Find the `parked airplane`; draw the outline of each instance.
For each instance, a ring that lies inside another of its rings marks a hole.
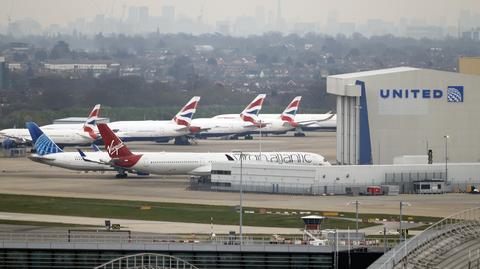
[[[336,121],[337,115],[330,112],[323,114],[295,114],[295,122],[300,124],[294,129],[297,131],[306,131],[329,130],[336,130]],[[278,114],[259,114],[259,121],[263,122],[267,122],[270,120],[278,117]]]
[[[64,124],[67,126],[56,128],[52,128],[53,125],[49,125],[45,132],[54,142],[61,146],[88,145],[95,141],[98,138],[95,125],[98,118],[98,112],[100,108],[100,104],[97,104],[92,111],[84,124]],[[19,143],[23,144],[32,142],[29,130],[25,128],[20,128],[18,129],[5,129],[0,131],[0,136],[5,138],[4,143]]]
[[[166,152],[154,152],[132,153],[116,134],[105,124],[98,124],[97,126],[104,142],[105,148],[111,159],[108,163],[114,167],[119,171],[118,177],[126,177],[126,171],[134,170],[146,173],[165,175],[195,175],[202,176],[211,174],[211,164],[215,162],[226,162],[239,160],[240,157],[246,160],[279,163],[314,165],[330,165],[323,157],[317,154],[302,152],[270,152],[256,153],[252,152],[242,153],[206,153],[178,152],[174,153]],[[84,159],[92,160],[88,153]]]
[[[260,126],[258,120],[258,115],[261,109],[266,96],[265,94],[260,94],[239,114],[230,114],[224,117],[217,116],[210,118],[198,118],[192,120],[192,126],[195,126],[199,131],[195,135],[202,138],[211,137],[240,136],[248,134]]]
[[[44,125],[40,127],[42,130],[46,130],[71,129],[81,129],[86,125],[88,125],[93,132],[97,132],[98,133],[96,130],[96,122],[98,119],[100,111],[101,105],[97,104],[90,113],[87,119],[86,123],[82,124],[81,123],[61,124],[52,124]]]
[[[195,96],[174,116],[172,120],[155,120],[133,121],[118,121],[109,123],[109,127],[124,141],[149,141],[168,142],[170,139],[175,138],[177,143],[185,142],[184,139],[179,138],[187,135],[198,130],[191,125],[192,118],[196,110],[200,97]]]
[[[28,131],[31,136],[32,143],[36,153],[30,155],[28,158],[33,161],[49,165],[73,170],[86,171],[112,171],[116,170],[109,165],[98,162],[85,162],[79,152],[65,152],[55,144],[56,143],[33,122],[27,122],[26,125]],[[100,160],[105,160],[107,163],[110,159],[106,152],[97,151],[89,153],[90,158],[94,158]]]
[[[301,131],[330,130],[336,130],[336,115],[329,112],[325,114],[297,114],[302,96],[296,96],[287,107],[282,114],[264,114],[260,113],[257,118],[257,127],[261,125],[263,128],[252,128],[249,133],[276,134],[280,134],[285,133],[291,130],[296,130],[296,134],[301,134]],[[213,117],[219,119],[225,119],[234,118],[237,114],[223,114]]]
[[[296,130],[306,128],[310,128],[321,124],[325,125],[327,121],[329,124],[334,117],[336,123],[336,115],[328,113],[329,114],[305,114],[301,115],[297,115],[297,114],[302,96],[296,96],[286,108],[281,115],[275,114],[259,114],[259,121],[266,126],[259,128],[257,132],[262,132],[262,134],[267,134],[271,133],[276,134],[280,134],[285,133],[291,130]],[[304,116],[308,115],[308,117]]]

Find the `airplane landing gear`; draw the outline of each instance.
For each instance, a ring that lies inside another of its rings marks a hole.
[[[243,138],[246,140],[253,140],[253,137],[251,135],[247,135]]]
[[[189,139],[188,136],[182,136],[178,137],[175,137],[175,139],[174,144],[177,145],[190,145]]]
[[[302,128],[298,127],[295,130],[294,137],[304,137],[307,135],[303,132]]]
[[[128,174],[124,171],[119,171],[119,172],[115,177],[118,179],[127,178],[128,176]]]

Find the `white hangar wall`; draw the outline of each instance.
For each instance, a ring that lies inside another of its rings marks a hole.
[[[445,150],[447,141],[449,162],[480,162],[480,76],[433,70],[404,67],[396,68],[331,76],[327,77],[327,92],[337,95],[337,164],[392,164],[395,157],[403,155],[426,155],[430,148],[433,152],[433,161],[437,163],[445,162]],[[443,138],[448,135],[448,139]]]

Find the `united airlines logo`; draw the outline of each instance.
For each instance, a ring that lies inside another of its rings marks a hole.
[[[456,103],[463,102],[464,100],[464,87],[462,86],[449,86],[447,90],[447,101],[451,103]]]
[[[114,145],[115,141],[112,140],[109,146],[107,146],[107,151],[109,155],[118,155],[118,151],[123,147],[125,146],[123,145],[125,144],[121,143]]]
[[[445,90],[437,88],[432,89],[428,88],[401,88],[385,89],[383,88],[379,90],[379,96],[383,99],[442,99],[446,97],[448,103],[459,103],[464,101],[464,86],[448,86],[445,95]]]

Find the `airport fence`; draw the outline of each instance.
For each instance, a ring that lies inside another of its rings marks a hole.
[[[335,195],[343,195],[347,194],[356,195],[369,195],[367,191],[368,187],[376,184],[321,184],[284,183],[272,183],[249,181],[243,184],[243,191],[256,193],[279,194],[308,195],[314,196]],[[195,184],[191,184],[191,189],[218,191],[233,191],[238,192],[240,188],[240,184],[210,184],[199,187]],[[379,195],[380,193],[375,194]]]
[[[44,244],[57,244],[61,243],[84,244],[118,244],[133,245],[135,244],[146,245],[179,244],[202,245],[259,246],[279,245],[290,246],[303,246],[309,248],[314,248],[319,246],[326,247],[334,247],[334,245],[349,248],[368,247],[381,248],[386,250],[398,245],[398,238],[378,236],[374,238],[355,238],[354,231],[349,232],[350,237],[346,231],[338,232],[337,241],[330,238],[335,238],[335,230],[328,230],[330,240],[325,240],[315,241],[305,235],[276,235],[272,236],[250,235],[245,235],[241,239],[239,234],[221,235],[195,234],[156,234],[134,233],[128,230],[119,230],[115,231],[101,230],[83,230],[79,231],[75,230],[69,230],[65,232],[25,232],[19,233],[2,231],[0,234],[0,244],[16,243],[25,244],[39,243]]]
[[[388,244],[377,239],[351,240],[348,236],[329,241],[316,242],[307,239],[300,235],[286,236],[268,236],[244,235],[242,245],[238,234],[224,235],[158,234],[135,233],[123,230],[119,231],[93,230],[89,231],[41,232],[26,232],[18,233],[4,231],[0,233],[0,260],[1,268],[50,268],[92,268],[96,266],[109,264],[105,268],[118,268],[120,263],[108,263],[123,256],[146,252],[174,256],[200,268],[332,268],[334,257],[344,256],[352,259],[352,263],[359,262],[365,262],[365,256],[376,258],[381,253],[383,248],[390,248],[399,241],[387,238]]]
[[[372,186],[393,185],[398,186],[399,193],[410,194],[414,194],[414,181],[406,181],[402,182],[392,181],[386,181],[379,184],[373,181],[360,184],[356,183],[319,184],[288,183],[284,182],[274,183],[270,182],[254,181],[249,180],[243,183],[243,191],[256,193],[279,194],[308,195],[316,196],[331,195],[373,195],[366,190]],[[221,183],[217,182],[190,180],[190,189],[195,190],[221,191],[238,192],[241,185],[235,182]],[[467,180],[461,181],[447,182],[446,188],[442,191],[434,193],[457,192],[467,192],[471,186],[480,186],[480,181]],[[387,194],[388,194],[381,192],[374,195]]]

